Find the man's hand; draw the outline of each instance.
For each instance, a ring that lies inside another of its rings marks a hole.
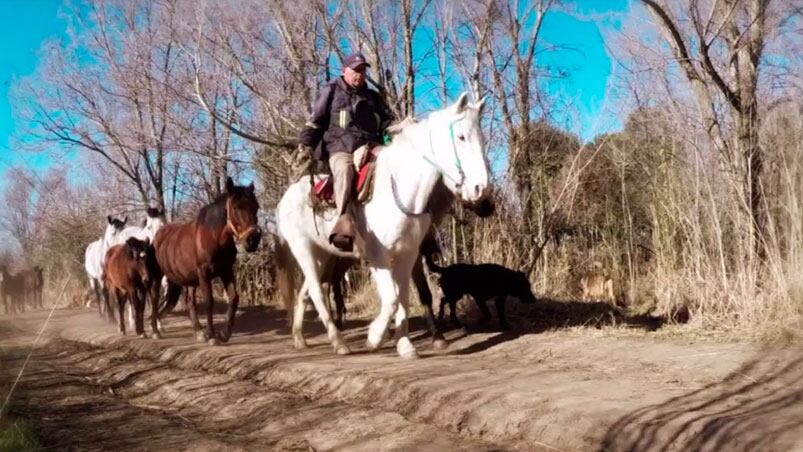
[[[314,152],[313,148],[302,143],[300,143],[297,148],[296,153],[296,159],[300,158],[299,155],[304,155],[306,159],[307,158],[310,158]]]
[[[303,144],[299,144],[291,163],[290,171],[292,180],[297,180],[305,174],[306,174],[311,163],[313,151],[310,147]]]
[[[368,145],[362,145],[354,151],[353,156],[353,162],[356,170],[359,171],[365,162],[366,158],[368,155]]]

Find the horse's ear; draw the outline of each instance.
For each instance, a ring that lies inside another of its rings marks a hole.
[[[226,183],[226,192],[227,192],[231,193],[234,189],[235,186],[233,181],[231,177],[228,177]]]
[[[113,220],[111,215],[107,215],[107,220],[108,224],[113,224]]]
[[[467,106],[468,104],[468,97],[466,92],[462,92],[455,104],[454,108],[456,113],[459,114],[463,112]]]
[[[127,224],[128,218],[129,217],[125,216],[124,217],[122,221],[123,226],[124,225]]]
[[[484,107],[485,103],[487,99],[487,94],[480,99],[480,101],[475,104],[475,107],[481,114]]]
[[[254,183],[252,182],[247,186],[247,190],[252,194],[254,193],[255,189]]]
[[[144,246],[145,248],[149,248],[150,246],[150,238],[146,237],[144,240]]]
[[[126,240],[126,244],[127,246],[132,248],[137,246],[139,241],[139,240],[134,237],[131,237]]]

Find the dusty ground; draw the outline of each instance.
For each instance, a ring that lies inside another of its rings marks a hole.
[[[335,357],[315,318],[307,322],[310,349],[302,352],[292,349],[283,313],[266,307],[242,310],[231,343],[215,348],[194,342],[183,316],[168,318],[166,339],[158,341],[122,337],[88,310],[56,310],[11,400],[10,415],[31,420],[42,443],[57,450],[354,450],[729,450],[803,450],[803,347],[796,345],[766,349],[744,344],[684,344],[659,340],[650,332],[621,334],[615,330],[539,328],[513,333],[451,331],[448,352],[433,352],[426,337],[415,335],[423,360],[401,361],[390,344],[377,354],[364,352],[365,322],[349,322],[347,335],[355,355]],[[5,397],[48,312],[31,312],[14,318],[0,317],[0,393]]]

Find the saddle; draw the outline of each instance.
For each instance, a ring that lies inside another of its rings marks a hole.
[[[374,170],[377,156],[377,148],[373,147],[368,153],[367,157],[357,173],[355,180],[355,186],[356,200],[361,203],[365,203],[369,201],[371,197],[373,189]],[[315,182],[311,195],[314,202],[320,203],[331,207],[335,206],[334,193],[334,184],[332,174],[328,174],[321,177]]]

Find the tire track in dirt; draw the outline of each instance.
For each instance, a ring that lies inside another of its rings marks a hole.
[[[486,442],[478,441],[441,431],[435,427],[411,422],[395,412],[357,407],[340,402],[319,400],[280,390],[271,390],[248,381],[220,373],[178,368],[164,362],[154,361],[123,348],[109,349],[78,342],[54,339],[36,351],[18,389],[12,409],[13,415],[35,420],[46,443],[70,449],[116,449],[180,450],[184,448],[254,450],[462,450],[470,451],[503,450]],[[3,373],[3,383],[13,380],[11,369],[18,369],[25,357],[22,349],[3,349],[3,361],[10,364]]]
[[[61,450],[221,450],[264,450],[264,446],[255,445],[242,439],[212,435],[199,431],[190,423],[178,416],[172,416],[163,412],[144,409],[132,405],[106,392],[86,378],[60,366],[52,363],[45,349],[35,354],[16,391],[9,411],[12,416],[29,420],[35,425],[35,431],[40,440],[48,449]],[[4,349],[2,355],[3,369],[0,378],[4,385],[15,377],[27,351],[20,349],[15,351]]]

